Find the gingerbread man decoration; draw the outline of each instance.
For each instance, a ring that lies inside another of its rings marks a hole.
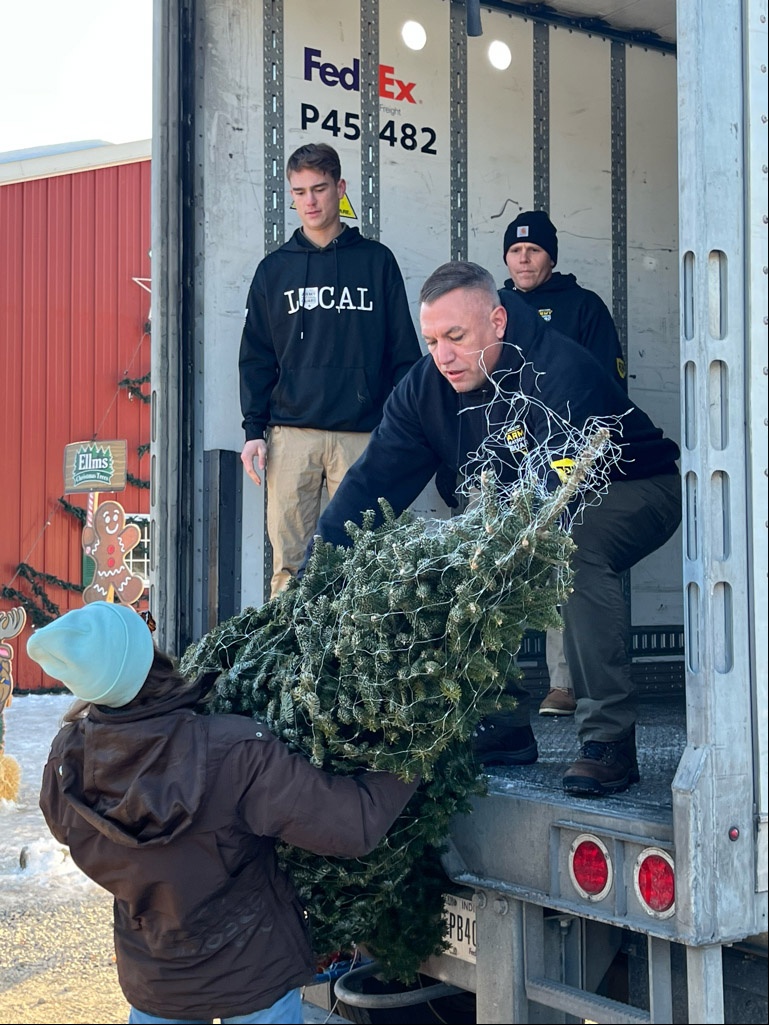
[[[26,622],[26,610],[20,606],[7,611],[0,611],[0,799],[15,800],[18,794],[21,772],[19,764],[12,756],[5,754],[5,725],[3,713],[6,707],[10,705],[13,688],[13,665],[14,649],[8,642],[20,633]]]
[[[98,600],[111,600],[110,587],[118,599],[125,604],[133,604],[143,593],[145,585],[141,577],[132,574],[124,562],[125,555],[140,542],[140,529],[134,524],[125,525],[125,513],[123,507],[115,501],[105,501],[98,506],[93,517],[93,525],[84,527],[82,537],[83,550],[95,563],[94,581],[84,590],[83,599],[86,603]]]

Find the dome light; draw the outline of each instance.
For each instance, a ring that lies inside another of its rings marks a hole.
[[[489,45],[488,52],[488,58],[493,67],[501,71],[507,70],[512,61],[512,54],[509,46],[505,43],[496,39]]]
[[[401,32],[402,38],[406,46],[413,50],[422,50],[426,43],[426,32],[423,26],[418,22],[411,20],[404,22]]]

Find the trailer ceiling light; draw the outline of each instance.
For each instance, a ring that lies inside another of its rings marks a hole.
[[[668,853],[658,848],[647,848],[637,857],[634,873],[634,883],[638,899],[650,915],[660,918],[668,918],[675,913],[675,873],[674,862]]]
[[[401,32],[402,38],[406,46],[413,50],[417,51],[423,49],[426,43],[426,32],[423,26],[417,21],[409,20],[404,23]]]
[[[613,880],[613,868],[607,847],[598,837],[590,834],[579,834],[572,843],[569,856],[569,871],[573,884],[582,897],[592,901],[602,900],[610,890]]]
[[[509,46],[505,43],[496,39],[489,45],[488,52],[488,59],[494,68],[501,71],[507,70],[512,61],[512,54]]]

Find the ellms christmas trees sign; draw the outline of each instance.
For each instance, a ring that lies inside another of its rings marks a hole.
[[[99,493],[120,491],[126,488],[127,445],[125,441],[92,441],[71,443],[65,447],[64,470],[65,493],[87,492],[89,497],[85,524],[82,535],[82,549],[89,562],[90,572],[84,571],[84,578],[88,581],[83,593],[85,603],[97,600],[113,601],[117,599],[126,604],[134,604],[144,592],[144,581],[130,571],[124,560],[140,541],[140,531],[135,524],[127,524],[124,510],[121,504],[112,500],[99,503]]]
[[[64,463],[64,493],[103,492],[113,492],[125,490],[126,484],[127,460],[127,443],[123,441],[102,441],[76,442],[65,446]]]

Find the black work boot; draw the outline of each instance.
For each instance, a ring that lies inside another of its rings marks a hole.
[[[498,765],[524,765],[536,763],[538,756],[538,751],[536,739],[530,725],[520,724],[520,721],[512,720],[509,715],[500,714],[486,717],[480,721],[473,735],[472,741],[473,753],[481,766]]]
[[[612,742],[588,741],[582,745],[578,758],[567,770],[563,778],[563,787],[566,792],[575,796],[601,796],[621,792],[640,780],[636,753],[635,730],[628,737]]]

